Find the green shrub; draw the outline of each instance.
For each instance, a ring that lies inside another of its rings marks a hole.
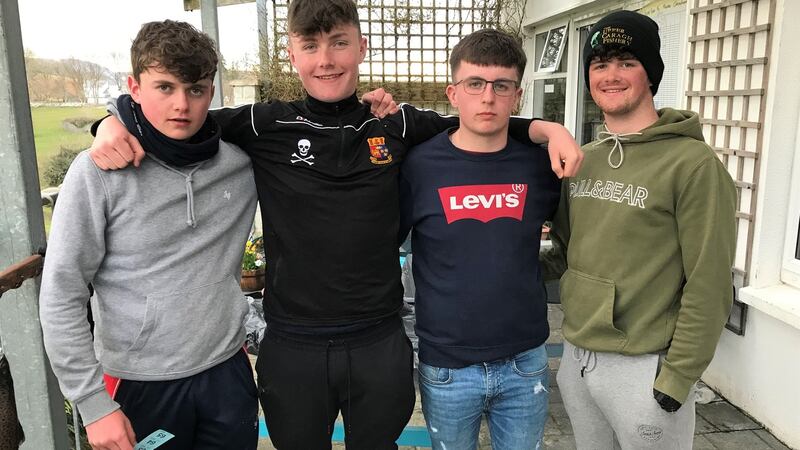
[[[63,119],[63,123],[71,125],[78,129],[82,129],[88,125],[90,125],[98,119],[95,117],[69,117],[71,118]]]
[[[74,159],[81,150],[73,149],[62,146],[59,152],[48,160],[43,171],[42,176],[44,182],[42,187],[52,186],[55,187],[60,185],[63,181],[67,171],[70,165]]]
[[[97,117],[69,117],[61,121],[61,125],[65,130],[70,131],[74,133],[85,133],[89,129],[89,125],[93,124]]]

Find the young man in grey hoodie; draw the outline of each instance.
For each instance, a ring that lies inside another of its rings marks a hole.
[[[245,338],[243,322],[248,308],[238,284],[242,252],[255,213],[256,193],[250,160],[240,149],[220,140],[220,128],[207,113],[214,91],[213,80],[218,60],[213,41],[190,25],[170,20],[145,24],[131,46],[133,74],[127,81],[132,97],[117,104],[120,114],[131,119],[132,129],[148,153],[138,170],[100,171],[86,152],[79,154],[67,173],[54,213],[40,296],[40,314],[47,353],[65,396],[77,404],[93,449],[132,449],[136,442],[160,430],[175,435],[161,448],[198,449],[255,449],[257,444],[257,393],[249,361],[242,348]],[[93,337],[86,318],[90,282],[95,289],[91,301],[96,324]]]

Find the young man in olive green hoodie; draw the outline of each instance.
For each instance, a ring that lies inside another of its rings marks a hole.
[[[553,228],[554,252],[543,257],[544,268],[552,276],[561,275],[561,299],[564,310],[565,351],[557,378],[579,449],[691,448],[695,421],[692,388],[712,358],[732,300],[731,273],[735,240],[736,191],[730,176],[703,138],[697,114],[671,109],[655,110],[653,99],[663,72],[657,24],[646,16],[625,10],[607,15],[591,28],[583,54],[587,81],[592,97],[604,113],[605,127],[598,140],[584,146],[585,160],[578,174],[563,185],[561,203]]]

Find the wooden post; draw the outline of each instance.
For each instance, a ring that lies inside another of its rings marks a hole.
[[[27,86],[17,0],[3,0],[0,4],[0,269],[10,266],[43,249],[46,243]],[[26,438],[23,449],[42,450],[68,448],[64,402],[44,351],[42,335],[38,314],[39,277],[24,282],[19,289],[6,292],[0,299],[0,335],[3,351],[10,364],[14,384],[17,410]]]

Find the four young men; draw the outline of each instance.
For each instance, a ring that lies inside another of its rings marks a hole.
[[[402,105],[399,112],[380,120],[355,98],[358,69],[367,49],[352,0],[294,0],[289,9],[290,58],[309,96],[304,101],[263,103],[206,114],[213,70],[183,71],[197,61],[191,56],[175,66],[158,54],[135,63],[130,97],[120,98],[115,111],[148,154],[138,171],[102,172],[83,154],[70,170],[54,221],[44,281],[42,318],[48,350],[66,395],[77,400],[95,448],[125,448],[154,429],[181,430],[166,448],[253,448],[255,391],[241,347],[243,301],[233,285],[254,202],[249,159],[218,138],[240,145],[251,159],[262,212],[268,265],[265,312],[269,326],[257,362],[259,395],[273,444],[279,449],[329,449],[332,423],[341,410],[349,449],[391,449],[410,415],[414,399],[410,346],[397,315],[402,299],[397,262],[397,237],[413,227],[423,407],[433,441],[451,448],[473,448],[480,414],[488,414],[495,448],[528,448],[540,442],[547,401],[547,359],[542,345],[548,332],[537,258],[540,224],[554,212],[558,186],[543,150],[525,147],[507,135],[529,144],[528,121],[507,120],[519,97],[524,55],[508,37],[492,31],[474,33],[454,49],[448,98],[460,111],[460,120]],[[621,48],[603,42],[602,27],[588,45],[590,91],[607,118],[608,141],[587,149],[587,159],[607,158],[608,168],[592,163],[565,186],[554,232],[567,249],[569,268],[562,281],[567,347],[559,379],[581,448],[610,448],[614,438],[626,448],[638,448],[600,399],[592,399],[589,379],[618,384],[622,399],[637,399],[637,409],[666,415],[623,414],[628,422],[639,420],[639,438],[670,446],[692,412],[687,392],[709,361],[726,307],[732,242],[732,186],[726,172],[703,142],[696,119],[670,110],[656,114],[651,100],[661,74],[653,65],[653,27],[639,15],[625,16],[630,22],[610,20],[597,26],[622,26],[631,43]],[[619,379],[602,376],[602,370],[632,367],[604,358],[645,354],[647,366],[635,378],[642,387],[657,369],[660,351],[667,351],[649,404]],[[200,412],[214,410],[238,424],[225,425],[247,444],[222,443],[201,437],[215,432]],[[101,146],[92,156],[98,166],[121,167],[133,156],[124,146]],[[94,358],[88,326],[80,327],[90,281],[96,288],[92,306],[98,319]],[[125,130],[111,118],[101,124],[99,142],[128,141]],[[561,141],[564,130],[537,120],[530,126],[530,137]],[[608,264],[620,252],[612,244],[629,247],[628,255],[663,246],[658,255]],[[102,373],[123,379],[114,396],[125,415],[103,391]],[[617,283],[661,285],[651,301]],[[109,423],[117,441],[106,438],[91,423]],[[705,204],[697,189],[714,190],[718,202]],[[567,368],[572,354],[583,360],[582,371]],[[590,220],[607,224],[609,232],[586,228]],[[158,44],[184,39],[147,36]],[[408,157],[398,186],[399,164],[414,145]],[[580,157],[569,153],[568,176]],[[723,227],[722,236],[711,236],[711,226]],[[661,411],[672,407],[686,403],[676,414]],[[713,311],[714,323],[697,323]],[[629,240],[617,237],[621,228],[630,232]],[[669,140],[669,150],[650,144]],[[695,347],[700,332],[707,345]],[[632,411],[614,404],[611,412]]]

